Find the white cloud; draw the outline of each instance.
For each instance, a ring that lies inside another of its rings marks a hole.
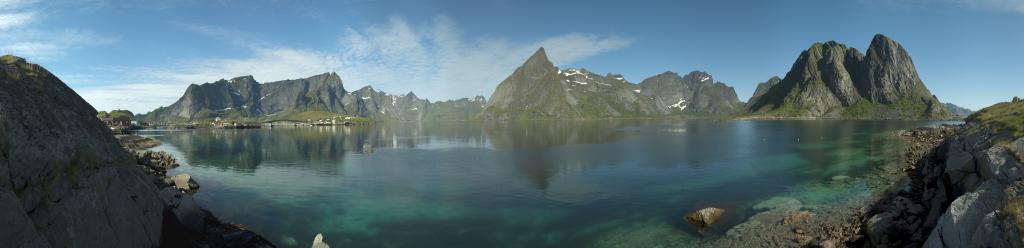
[[[495,86],[517,67],[540,46],[544,46],[550,58],[557,64],[573,63],[606,52],[622,48],[630,44],[630,40],[616,36],[602,36],[574,33],[550,37],[531,42],[513,42],[499,38],[467,39],[453,21],[442,16],[423,25],[415,26],[396,16],[385,23],[359,29],[349,28],[339,37],[337,49],[325,51],[278,46],[242,41],[235,38],[245,36],[218,27],[183,24],[182,28],[233,44],[251,48],[253,55],[243,58],[215,58],[180,61],[169,67],[148,67],[112,68],[118,72],[131,72],[125,76],[132,82],[107,82],[123,86],[115,86],[85,89],[83,96],[99,110],[124,104],[123,95],[133,95],[132,91],[137,90],[144,94],[156,94],[132,99],[131,106],[123,107],[135,111],[147,112],[159,106],[169,105],[179,98],[188,84],[214,81],[218,79],[252,74],[257,81],[265,82],[306,77],[330,71],[338,72],[349,91],[367,85],[396,94],[410,91],[433,100],[442,100],[480,95],[489,97]],[[154,93],[146,87],[133,85],[160,85],[160,92]],[[106,91],[117,93],[99,93]]]
[[[7,30],[12,28],[21,27],[29,23],[35,16],[35,12],[16,12],[14,13],[0,13],[0,30]]]
[[[1020,12],[1024,13],[1024,1],[1020,0],[942,0],[954,4],[977,8],[996,10],[1004,10]]]
[[[391,18],[387,24],[368,27],[362,30],[350,29],[340,41],[341,75],[360,85],[372,85],[377,88],[395,92],[413,91],[421,96],[439,100],[480,95],[489,96],[494,87],[538,48],[544,46],[554,64],[566,64],[576,62],[605,52],[622,48],[630,44],[628,39],[615,36],[602,36],[575,33],[571,33],[527,43],[517,43],[495,38],[467,39],[454,23],[446,17],[438,17],[427,25],[416,28],[400,18]]]
[[[110,37],[99,35],[89,30],[81,29],[54,29],[40,28],[43,13],[36,9],[46,9],[52,11],[48,6],[41,6],[37,0],[0,0],[0,52],[24,57],[36,61],[48,61],[65,55],[68,50],[94,45],[110,44],[117,41],[119,37]]]
[[[68,50],[89,46],[111,44],[117,41],[120,37],[109,37],[100,35],[88,30],[68,29],[56,31],[47,31],[32,29],[19,29],[0,33],[0,52],[7,54],[12,54],[38,61],[45,61],[55,59],[60,57],[66,55]]]
[[[27,5],[33,4],[38,2],[38,0],[0,0],[0,10],[5,10],[14,9],[26,6]]]
[[[338,69],[337,59],[331,55],[316,51],[279,47],[254,48],[252,57],[233,59],[215,58],[178,61],[168,68],[126,66],[118,67],[98,68],[93,73],[114,74],[121,74],[123,79],[107,80],[89,80],[79,83],[105,86],[82,87],[76,90],[96,109],[103,110],[118,108],[140,113],[144,113],[161,106],[167,106],[180,98],[189,84],[196,83],[212,82],[222,78],[227,79],[238,76],[251,75],[261,82],[267,82],[285,79],[302,78]]]
[[[174,97],[170,96],[169,92],[182,92],[183,90],[178,85],[168,84],[132,83],[113,85],[81,89],[75,90],[78,94],[89,102],[95,109],[100,110],[127,109],[137,113],[144,113],[152,110],[158,107],[148,103],[163,101],[175,101],[179,97]]]

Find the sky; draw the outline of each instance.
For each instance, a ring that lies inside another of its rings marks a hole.
[[[717,80],[734,87],[742,102],[749,98],[757,84],[773,76],[784,76],[801,51],[814,43],[834,40],[865,52],[874,34],[882,33],[901,43],[910,53],[924,83],[940,100],[976,110],[1024,93],[1024,0],[694,1],[519,1],[497,0],[459,1],[391,1],[357,0],[327,1],[222,0],[216,1],[0,0],[0,52],[23,57],[52,71],[98,110],[127,109],[140,114],[173,103],[185,92],[186,86],[252,74],[260,83],[306,77],[327,72],[338,72],[349,91],[368,85],[392,93],[415,92],[418,96],[436,101],[481,95],[489,97],[494,87],[542,45],[552,61],[561,68],[585,68],[598,74],[621,74],[634,84],[666,70],[683,74],[695,70],[708,72]]]

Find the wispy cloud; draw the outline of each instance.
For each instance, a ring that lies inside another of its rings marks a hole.
[[[980,10],[1005,12],[1006,11],[1024,14],[1024,0],[867,0],[868,3],[876,3],[880,2],[904,6],[911,6],[924,7],[937,6],[957,8],[968,8]]]
[[[0,0],[0,40],[0,52],[26,57],[38,61],[48,61],[65,55],[68,50],[95,45],[115,43],[120,38],[100,35],[88,29],[73,29],[67,28],[63,29],[43,28],[36,24],[43,14],[37,10],[39,2],[34,0]]]
[[[50,30],[28,29],[19,29],[0,33],[0,52],[7,54],[13,54],[29,58],[38,61],[45,61],[55,59],[66,55],[69,50],[90,46],[112,44],[120,38],[100,35],[90,30],[78,29]]]
[[[252,74],[259,81],[264,82],[305,77],[334,70],[340,74],[349,90],[368,85],[394,93],[413,91],[422,97],[438,100],[482,95],[489,96],[494,87],[539,47],[544,46],[555,64],[568,64],[628,46],[632,41],[622,37],[575,33],[549,37],[530,42],[514,42],[499,38],[467,38],[461,30],[451,19],[442,16],[422,25],[413,25],[401,18],[394,17],[386,22],[361,28],[347,28],[339,35],[336,49],[318,50],[272,45],[245,39],[245,35],[218,27],[195,24],[178,24],[184,29],[250,49],[253,54],[242,58],[215,58],[181,61],[169,67],[143,67],[117,68],[113,70],[132,72],[125,76],[131,79],[120,82],[107,82],[111,85],[79,90],[96,109],[124,108],[125,95],[141,95],[145,97],[132,97],[129,109],[143,112],[172,103],[179,98],[188,84],[214,81],[218,79]],[[159,85],[160,93],[150,93],[153,85]],[[131,93],[137,90],[140,94]]]
[[[17,12],[13,13],[0,13],[0,30],[7,30],[9,29],[23,26],[27,24],[32,20],[35,15],[35,12]]]
[[[469,39],[465,37],[459,28],[448,17],[438,17],[430,23],[417,29],[402,19],[395,17],[384,24],[372,26],[361,30],[350,28],[340,40],[341,73],[357,84],[368,84],[390,91],[402,91],[411,90],[421,95],[437,99],[457,98],[478,95],[489,96],[494,87],[539,47],[544,46],[555,64],[566,64],[576,62],[609,51],[624,48],[632,42],[628,39],[616,36],[601,36],[586,34],[572,33],[546,38],[535,42],[517,43],[498,38]]]

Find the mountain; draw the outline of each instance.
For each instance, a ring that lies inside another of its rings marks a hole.
[[[951,112],[957,116],[961,118],[965,118],[974,113],[974,111],[966,108],[960,107],[951,103],[944,103],[945,107]]]
[[[260,84],[251,76],[238,77],[228,80],[223,79],[210,83],[190,85],[183,96],[177,101],[169,106],[159,108],[145,115],[143,121],[160,124],[182,123],[198,121],[207,121],[217,118],[236,120],[242,119],[255,120],[297,120],[302,121],[315,116],[341,115],[396,120],[424,120],[428,109],[443,113],[450,104],[443,104],[430,108],[431,102],[418,97],[413,93],[395,95],[376,90],[369,86],[350,92],[345,89],[341,79],[337,74],[332,72],[305,78],[279,81]],[[478,112],[485,101],[480,97],[469,105],[476,104],[476,108],[469,108],[458,110],[463,112],[474,109]]]
[[[756,102],[760,97],[767,93],[769,89],[777,84],[782,81],[778,76],[774,76],[765,82],[759,83],[756,87],[755,91],[751,97],[747,102],[748,104]]]
[[[540,48],[498,86],[478,117],[482,119],[495,120],[522,119],[567,119],[590,118],[641,117],[679,115],[719,114],[734,111],[740,107],[734,89],[714,80],[706,72],[695,72],[682,76],[672,72],[667,72],[644,80],[639,84],[634,84],[625,80],[622,75],[613,74],[599,75],[584,69],[560,69],[552,64],[546,54],[544,48]]]
[[[660,115],[665,115],[677,113],[702,114],[714,114],[731,113],[742,108],[734,89],[720,82],[716,82],[709,73],[698,71],[694,71],[684,76],[680,76],[674,72],[668,71],[646,79],[639,83],[638,93],[653,101],[655,107]]]
[[[477,96],[471,99],[469,98],[463,98],[455,100],[451,100],[435,102],[429,105],[424,115],[423,119],[434,120],[469,120],[479,113],[486,103],[486,101],[483,96]]]
[[[806,50],[802,52],[785,77],[757,99],[749,103],[749,109],[754,116],[769,117],[894,119],[948,119],[954,116],[925,86],[919,77],[911,58],[905,49],[898,43],[883,35],[879,34],[874,37],[865,55],[854,48],[832,41],[824,43],[816,43]]]

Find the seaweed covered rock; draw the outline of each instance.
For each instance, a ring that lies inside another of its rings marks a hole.
[[[718,221],[722,217],[726,210],[722,209],[713,207],[709,207],[697,211],[690,214],[686,216],[686,220],[696,227],[701,228],[705,228],[709,227]]]

